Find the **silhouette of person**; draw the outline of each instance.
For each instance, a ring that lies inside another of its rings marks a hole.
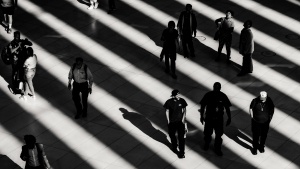
[[[195,57],[194,48],[192,39],[192,35],[196,36],[197,21],[195,15],[192,11],[192,6],[191,4],[187,4],[186,6],[186,10],[182,12],[181,13],[179,17],[178,23],[177,25],[180,36],[181,35],[184,57],[189,57],[189,53],[191,57]],[[190,54],[189,52],[188,54],[187,46],[188,45]]]
[[[221,89],[221,85],[219,82],[215,82],[213,86],[213,91],[206,93],[200,102],[201,107],[200,110],[200,121],[201,123],[205,122],[204,129],[204,138],[205,142],[204,149],[206,152],[209,148],[209,145],[211,141],[211,136],[214,130],[215,134],[215,142],[214,146],[215,152],[218,156],[222,156],[224,154],[221,150],[223,130],[223,120],[224,108],[225,108],[228,118],[226,125],[227,127],[231,122],[231,117],[230,108],[231,104],[228,98],[224,93],[220,91]]]
[[[232,10],[228,10],[224,13],[226,13],[226,16],[224,17],[218,18],[220,19],[215,20],[215,24],[216,24],[218,28],[220,33],[219,38],[218,55],[215,61],[219,61],[224,44],[226,45],[227,57],[227,63],[230,63],[231,48],[232,40],[232,33],[234,29],[234,23],[233,19],[234,13]]]
[[[254,49],[254,43],[253,36],[252,32],[250,28],[252,27],[252,22],[251,20],[247,20],[244,24],[244,28],[242,30],[240,35],[239,48],[239,53],[243,55],[243,59],[242,68],[238,76],[242,76],[253,72],[252,53],[253,55]]]

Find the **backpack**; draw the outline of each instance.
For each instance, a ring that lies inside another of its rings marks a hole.
[[[76,63],[74,63],[72,67],[72,74],[73,76],[72,77],[74,81],[74,73],[73,73],[75,69],[76,65]],[[85,78],[86,80],[87,78],[87,66],[88,65],[84,64]]]

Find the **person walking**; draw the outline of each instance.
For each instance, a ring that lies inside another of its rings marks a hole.
[[[231,48],[232,40],[232,33],[234,29],[234,23],[233,19],[234,13],[232,10],[228,10],[224,13],[226,13],[226,16],[215,20],[215,24],[217,25],[219,32],[219,39],[218,54],[217,59],[216,57],[215,61],[219,61],[224,44],[226,45],[227,57],[227,63],[230,63]]]
[[[257,150],[259,150],[261,154],[265,152],[264,148],[267,137],[268,132],[270,123],[273,117],[275,107],[272,100],[267,94],[267,92],[263,91],[261,91],[259,96],[252,100],[249,111],[250,112],[251,120],[251,125],[253,140],[252,144],[253,146],[252,153],[253,155],[257,155]]]
[[[244,28],[242,30],[240,35],[239,48],[239,53],[242,54],[243,58],[243,61],[241,70],[238,75],[238,76],[242,76],[253,72],[252,53],[253,55],[254,49],[254,43],[253,36],[252,32],[250,28],[252,27],[252,22],[251,20],[247,20],[244,24]]]
[[[204,142],[205,140],[204,150],[207,151],[212,138],[211,137],[211,136],[214,130],[215,134],[215,138],[214,149],[215,153],[219,156],[223,156],[223,152],[221,150],[222,141],[222,136],[224,132],[223,127],[223,120],[224,108],[225,108],[228,118],[226,125],[227,127],[231,122],[231,114],[230,109],[231,103],[228,98],[227,95],[220,91],[221,89],[221,85],[219,82],[215,82],[213,86],[213,91],[206,93],[200,102],[201,107],[200,110],[200,121],[202,125],[205,121],[204,128]]]
[[[50,165],[44,150],[43,145],[44,144],[36,143],[36,138],[32,135],[25,135],[24,138],[26,145],[22,146],[22,150],[20,156],[21,159],[26,162],[25,167],[25,169],[51,169],[52,167]]]
[[[196,36],[197,21],[195,15],[192,11],[192,6],[191,4],[187,4],[186,6],[186,10],[182,12],[181,13],[177,24],[178,30],[182,40],[183,51],[184,53],[184,57],[190,57],[188,56],[195,57],[194,47],[193,45],[192,36],[193,34],[195,38]],[[187,46],[189,47],[189,51],[188,53]]]
[[[4,17],[4,21],[3,19],[2,23],[5,27],[5,31],[6,30],[8,34],[12,33],[12,27],[14,11],[17,5],[18,1],[19,0],[1,0],[1,5]]]
[[[22,99],[27,100],[27,96],[29,95],[29,90],[31,94],[30,96],[34,99],[36,99],[35,91],[34,88],[33,83],[32,81],[36,73],[37,57],[34,53],[32,48],[30,47],[28,47],[27,50],[27,57],[23,65],[24,73],[24,77],[25,89],[24,94],[19,98]]]
[[[88,94],[92,94],[93,76],[90,70],[87,66],[87,65],[83,63],[83,59],[81,57],[77,57],[74,64],[73,65],[70,70],[69,73],[68,89],[71,90],[72,86],[71,83],[73,79],[73,83],[72,98],[73,99],[77,112],[75,119],[79,119],[82,114],[83,117],[87,117],[87,113],[88,103],[87,105]],[[80,98],[80,94],[81,92],[81,96]]]
[[[163,31],[161,39],[164,42],[162,52],[165,57],[165,72],[168,73],[169,73],[170,69],[169,68],[169,59],[171,63],[171,74],[174,79],[178,78],[177,77],[175,72],[176,66],[176,43],[178,36],[178,32],[175,28],[175,22],[173,21],[169,21],[168,24],[168,28]],[[164,57],[161,57],[161,61],[162,59]]]
[[[163,107],[166,109],[166,115],[168,126],[168,131],[172,146],[172,150],[177,154],[179,158],[185,158],[185,136],[188,131],[187,127],[186,118],[186,109],[187,105],[188,105],[184,99],[180,97],[180,95],[179,91],[175,89],[176,90],[173,90],[171,94],[171,98],[166,101]],[[178,136],[176,139],[176,131]],[[177,149],[177,148],[179,147],[179,153]],[[180,144],[177,144],[177,138],[178,139],[178,143]]]

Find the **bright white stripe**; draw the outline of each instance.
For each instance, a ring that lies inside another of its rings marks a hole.
[[[147,78],[146,79],[144,75],[142,78],[133,78],[127,79],[127,73],[119,72],[124,78],[131,82],[137,82],[133,84],[142,89],[148,94],[153,97],[159,99],[159,101],[164,102],[165,100],[162,95],[161,91],[169,91],[172,90],[169,88],[152,78],[147,76]],[[89,53],[101,62],[105,64],[110,65],[112,64],[112,62],[108,62],[104,60],[106,58],[100,58],[98,53],[104,50],[106,54],[107,52],[108,54],[107,49],[103,48],[101,45],[97,44],[96,48],[93,48],[93,51],[88,50],[87,52]],[[81,35],[77,35],[75,36],[80,36],[81,41],[82,41],[86,42],[81,46],[81,44],[77,45],[80,47],[88,46],[94,46],[95,42],[88,39],[85,36]],[[107,19],[105,18],[113,20],[114,19],[103,12],[99,11],[93,11],[94,13],[93,15],[94,17],[96,12],[97,17],[101,18],[101,21],[105,21]],[[207,72],[213,77],[216,77],[215,81],[216,80],[229,83],[224,79],[223,79],[204,69],[198,67],[200,66],[196,65],[196,63],[193,67],[195,66],[196,69]],[[125,65],[126,65],[130,64],[120,58],[114,58],[117,57],[113,54],[110,54],[109,58],[110,57],[114,57],[113,61],[114,60],[118,60],[125,63]],[[146,91],[143,84],[145,84],[145,80],[152,82],[151,88],[147,88]],[[64,27],[64,29],[70,29],[70,30],[66,32],[72,32],[72,33],[76,32],[76,34],[79,33],[79,32],[69,27]],[[189,119],[190,121],[194,123],[194,125],[199,125],[199,124],[198,120],[194,119]],[[72,41],[73,38],[65,32],[63,32],[63,35]],[[55,27],[61,24],[60,23],[59,21],[55,21],[50,23],[54,23],[56,24],[54,25],[48,25]],[[212,82],[206,82],[205,86],[211,88]],[[131,65],[133,68],[135,72],[140,72],[141,74],[143,73],[132,65]],[[160,91],[159,90],[155,90],[150,92],[149,90],[153,90],[153,85],[156,85],[154,89],[159,87]],[[235,90],[240,91],[240,89],[233,85],[229,87],[233,87]],[[53,19],[55,17],[49,17],[49,15],[47,15],[47,19],[49,22],[49,19]],[[192,78],[200,83],[205,83],[199,81],[197,76],[197,78]],[[108,25],[111,27],[117,26],[117,22],[112,25]],[[248,94],[248,98],[252,98],[255,96],[249,95]],[[144,40],[140,40],[139,43],[142,42],[146,41],[146,39]],[[195,63],[189,62],[189,64],[193,64]],[[181,68],[180,71],[185,72]],[[45,19],[43,16],[42,22]],[[75,44],[79,41],[74,41]],[[193,102],[190,100],[188,100],[188,102]],[[156,81],[156,83],[154,84],[152,83]],[[281,158],[283,161],[286,160]],[[119,23],[121,21],[118,21],[118,25]],[[65,23],[64,26],[66,26]],[[124,29],[124,27],[121,28]],[[126,33],[128,33],[127,30]],[[136,30],[135,33],[137,33]],[[112,28],[115,29],[117,28]],[[139,37],[140,38],[143,36]]]
[[[300,2],[296,0],[286,0],[296,5],[300,6]]]

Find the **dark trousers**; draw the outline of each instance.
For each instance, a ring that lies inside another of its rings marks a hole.
[[[44,169],[43,165],[42,165],[35,167],[30,166],[26,164],[25,167],[25,169]]]
[[[171,63],[171,71],[174,75],[175,73],[176,66],[175,61],[177,60],[173,59],[176,57],[172,56],[171,58],[171,54],[165,54],[165,64],[166,70],[169,70],[169,59]],[[176,56],[176,53],[175,54]]]
[[[211,135],[213,134],[213,130],[215,133],[215,139],[214,148],[217,150],[221,150],[222,140],[222,138],[221,138],[224,132],[223,129],[223,118],[220,118],[216,119],[206,119],[205,121],[204,132],[204,136],[205,144],[208,145],[211,141]]]
[[[269,122],[263,123],[258,123],[252,119],[252,130],[253,140],[252,144],[254,149],[263,148],[264,148],[264,147],[266,140],[269,128]]]
[[[233,35],[231,35],[227,37],[223,37],[221,38],[220,36],[219,42],[218,53],[218,57],[220,57],[224,44],[226,45],[227,57],[227,59],[230,59],[231,52],[232,36]]]
[[[76,107],[77,113],[77,115],[84,114],[88,113],[87,112],[87,108],[88,90],[88,82],[80,83],[78,83],[74,81],[73,86],[72,94],[72,98]],[[80,93],[82,94],[80,99]]]
[[[184,136],[185,132],[185,125],[181,122],[170,122],[168,126],[169,138],[170,136],[172,147],[175,148],[176,148],[178,144],[177,143],[177,139],[175,135],[177,131],[178,136],[179,148],[179,153],[184,154],[185,150],[185,140]]]
[[[243,57],[243,61],[242,66],[241,73],[252,73],[253,69],[252,57],[252,53],[248,53],[250,54],[244,54]]]
[[[194,53],[194,48],[192,39],[192,35],[187,33],[185,35],[184,33],[181,37],[182,41],[183,51],[185,55],[188,55],[187,46],[189,47],[190,55],[192,56],[196,55]]]

